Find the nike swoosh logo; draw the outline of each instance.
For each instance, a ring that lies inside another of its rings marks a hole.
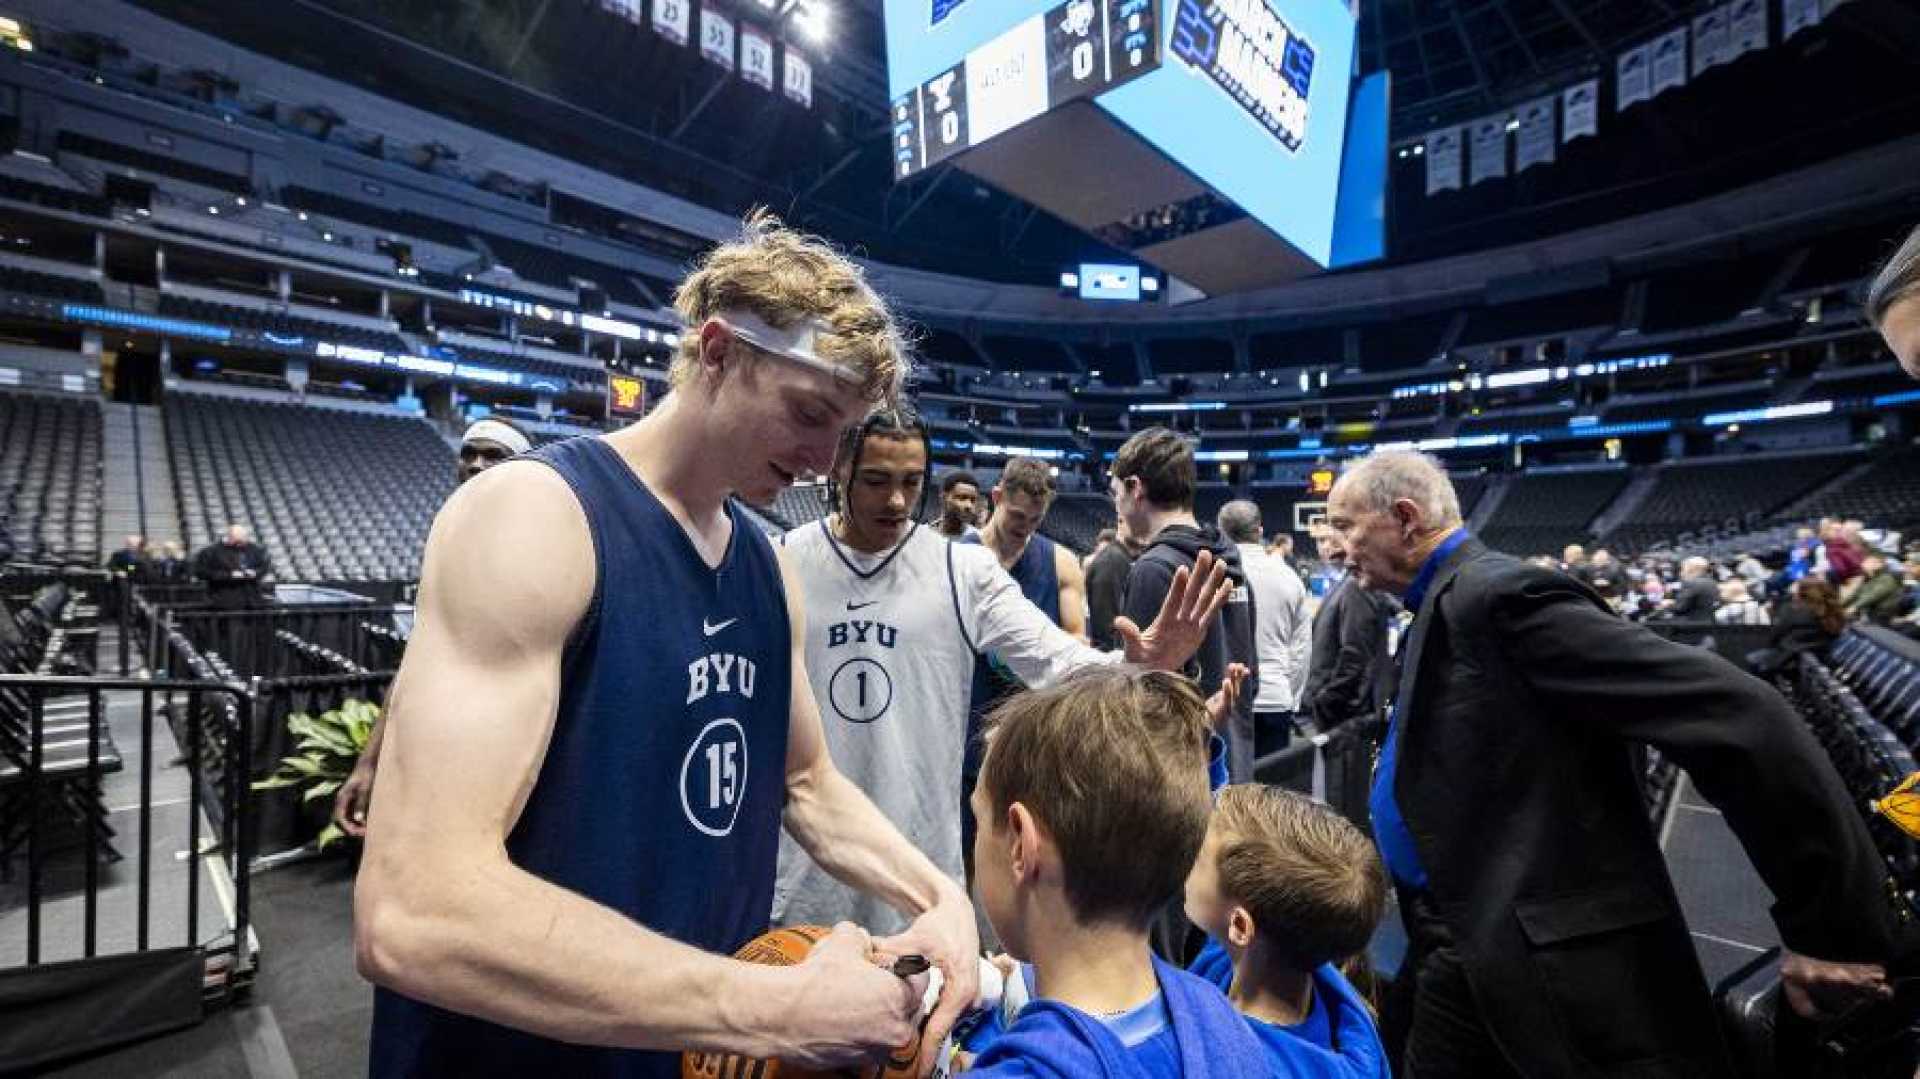
[[[869,601],[857,604],[849,600],[846,605],[847,611],[857,611],[876,604],[879,601]]]
[[[739,620],[737,617],[717,624],[710,624],[703,619],[702,628],[705,635],[710,637],[727,628]]]

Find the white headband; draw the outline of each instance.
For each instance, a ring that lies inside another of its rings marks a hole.
[[[492,419],[480,419],[467,428],[462,439],[462,445],[483,440],[498,444],[516,454],[529,452],[533,447],[528,438],[519,431],[505,423]]]
[[[859,387],[865,380],[859,371],[851,366],[822,359],[817,353],[816,346],[819,335],[832,332],[831,327],[819,318],[804,319],[785,329],[774,327],[753,313],[741,310],[725,310],[711,316],[723,323],[735,336],[757,348],[821,373],[852,387]]]

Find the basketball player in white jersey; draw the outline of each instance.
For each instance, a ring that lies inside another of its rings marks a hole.
[[[1061,629],[1025,597],[988,547],[952,543],[916,520],[929,460],[919,421],[882,408],[845,439],[834,467],[839,509],[827,519],[795,530],[783,537],[787,563],[806,584],[805,664],[820,707],[828,749],[839,771],[860,786],[902,833],[956,882],[964,875],[960,838],[961,768],[975,656],[992,651],[1027,685],[1045,685],[1086,664],[1126,661],[1177,670],[1198,646],[1227,595],[1223,573],[1209,561],[1195,564],[1194,587],[1180,586],[1145,632],[1124,618],[1115,625],[1125,650],[1102,654]],[[782,840],[773,912],[776,925],[851,920],[885,934],[900,926],[899,914],[838,882],[794,843]]]

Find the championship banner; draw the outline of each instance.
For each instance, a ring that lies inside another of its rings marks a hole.
[[[1552,163],[1555,158],[1555,114],[1556,96],[1547,96],[1523,104],[1520,108],[1515,157],[1515,171],[1519,172],[1537,164]]]
[[[701,11],[701,40],[700,50],[703,58],[731,72],[734,67],[735,41],[735,27],[730,18],[723,13],[708,7]]]
[[[1728,58],[1733,59],[1750,52],[1755,52],[1765,49],[1768,44],[1768,6],[1765,0],[1737,0],[1730,5]]]
[[[1597,107],[1599,84],[1596,78],[1569,88],[1562,92],[1562,142],[1569,142],[1580,136],[1597,135]]]
[[[1616,111],[1621,111],[1634,104],[1649,100],[1652,96],[1650,79],[1651,69],[1651,45],[1641,45],[1621,53],[1617,59],[1616,82]]]
[[[1696,78],[1712,67],[1727,62],[1729,45],[1728,11],[1725,6],[1712,8],[1692,20],[1692,75]]]
[[[810,62],[798,53],[789,45],[784,51],[783,78],[783,92],[788,98],[804,107],[810,108],[812,103],[812,72]]]
[[[1792,37],[1801,31],[1817,26],[1822,20],[1821,0],[1782,0],[1782,35],[1783,41]]]
[[[1687,50],[1688,28],[1680,27],[1654,40],[1651,45],[1651,93],[1655,96],[1670,89],[1682,88],[1687,80]]]
[[[678,45],[685,46],[689,42],[691,22],[691,0],[653,0],[652,26],[656,33]]]
[[[739,72],[742,79],[765,90],[772,91],[774,83],[774,48],[772,40],[760,29],[750,24],[742,24],[739,34],[740,45]]]
[[[1430,133],[1427,137],[1425,154],[1427,170],[1426,193],[1431,196],[1442,190],[1458,190],[1462,187],[1461,174],[1462,135],[1460,127],[1450,127]]]
[[[1469,182],[1473,184],[1504,177],[1507,172],[1507,131],[1508,115],[1499,115],[1478,120],[1471,125],[1472,141],[1469,176]]]

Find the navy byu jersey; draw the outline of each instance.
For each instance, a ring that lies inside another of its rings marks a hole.
[[[546,447],[532,455],[570,483],[590,526],[597,566],[595,597],[565,651],[558,715],[543,765],[506,847],[515,865],[675,939],[712,952],[729,953],[764,928],[771,903],[783,806],[791,685],[790,631],[780,567],[766,537],[729,503],[733,537],[718,569],[708,567],[678,522],[602,439],[582,437]],[[454,1013],[381,989],[377,994],[371,1056],[373,1076],[511,1076],[678,1077],[679,1055],[569,1045]]]

